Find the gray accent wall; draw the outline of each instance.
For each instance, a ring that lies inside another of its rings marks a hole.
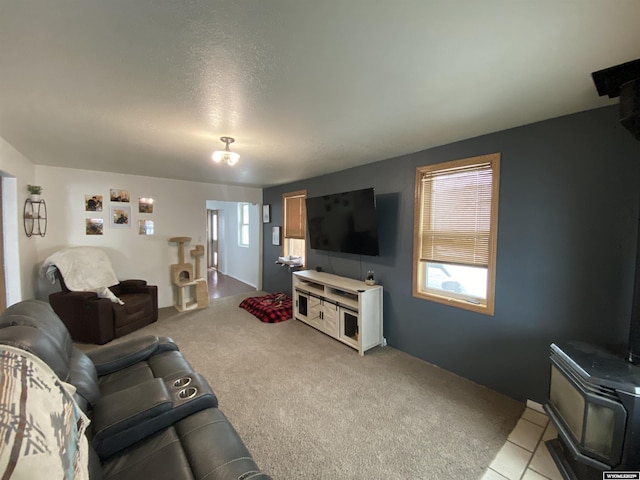
[[[546,400],[549,371],[548,355],[550,342],[573,339],[602,344],[626,344],[629,330],[640,198],[640,143],[618,123],[617,105],[575,114],[462,141],[307,180],[265,189],[263,203],[271,205],[272,221],[264,226],[263,290],[291,292],[291,271],[274,263],[282,248],[271,244],[271,227],[282,224],[282,193],[305,189],[309,197],[369,187],[375,187],[380,238],[381,256],[373,257],[308,250],[308,267],[363,280],[367,270],[374,270],[376,282],[384,286],[384,333],[389,345],[461,376],[522,401],[529,399],[542,403]],[[412,297],[412,268],[415,168],[421,166],[496,152],[501,153],[495,315],[488,316]]]

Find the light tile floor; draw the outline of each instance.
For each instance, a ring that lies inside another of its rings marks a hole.
[[[550,422],[539,404],[532,402],[528,402],[527,407],[506,442],[480,480],[563,480],[544,442],[557,436],[557,432]]]

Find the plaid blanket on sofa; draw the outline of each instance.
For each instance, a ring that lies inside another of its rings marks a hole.
[[[269,323],[277,323],[292,318],[292,299],[287,295],[280,292],[258,297],[250,297],[245,299],[240,303],[239,307],[246,310],[264,322]]]

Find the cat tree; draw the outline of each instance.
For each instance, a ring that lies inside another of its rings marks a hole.
[[[194,259],[195,267],[195,277],[194,274],[194,264],[185,262],[185,245],[191,241],[191,237],[173,237],[168,240],[172,243],[178,243],[179,263],[171,265],[171,275],[172,281],[177,288],[177,297],[174,306],[179,312],[206,308],[209,304],[209,299],[206,279],[200,277],[200,257],[204,256],[204,245],[196,245],[194,249],[190,250],[190,255]]]

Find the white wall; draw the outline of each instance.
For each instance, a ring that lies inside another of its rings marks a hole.
[[[249,247],[243,247],[238,244],[238,208],[239,202],[207,201],[207,209],[219,210],[219,271],[225,274],[259,289],[261,288],[261,270],[262,262],[261,257],[262,247],[257,248],[261,243],[261,204],[250,204],[250,232]]]
[[[34,164],[1,137],[0,140],[0,174],[2,178],[2,189],[3,227],[4,237],[5,277],[7,293],[7,306],[24,299],[34,297],[34,287],[35,263],[40,237],[27,237],[24,232],[22,215],[24,202],[28,195],[26,185],[35,183],[35,169]]]
[[[258,188],[239,187],[84,170],[36,165],[35,169],[36,183],[43,186],[43,196],[48,206],[48,227],[46,236],[37,240],[38,248],[32,264],[39,266],[50,255],[61,248],[84,245],[102,247],[111,259],[118,279],[141,278],[159,287],[159,307],[173,306],[175,292],[170,280],[170,265],[178,262],[178,244],[168,242],[170,237],[189,236],[192,240],[185,250],[185,260],[189,260],[188,248],[198,244],[206,245],[206,200],[217,200],[235,202],[247,202],[258,205],[262,203],[262,190]],[[111,188],[128,190],[131,200],[131,228],[114,228],[109,225],[109,208],[112,204],[109,200],[109,192]],[[85,234],[85,218],[104,218],[104,232],[102,236]],[[36,277],[36,297],[46,300],[50,292],[59,290],[59,286],[49,284],[43,277]],[[103,195],[103,212],[86,212],[84,200],[88,194]],[[152,214],[138,214],[137,197],[150,197],[154,199],[154,210]],[[150,236],[138,235],[138,219],[149,219],[154,221],[155,234]],[[262,247],[256,243],[254,265],[258,270],[262,263]],[[201,276],[206,272],[206,258],[200,257]]]

